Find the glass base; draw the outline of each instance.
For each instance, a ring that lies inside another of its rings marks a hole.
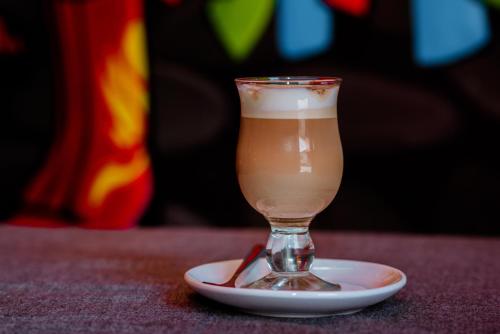
[[[242,288],[262,289],[273,290],[298,291],[340,291],[341,285],[328,282],[309,272],[290,274],[282,274],[273,272],[258,280],[249,284],[242,286]]]

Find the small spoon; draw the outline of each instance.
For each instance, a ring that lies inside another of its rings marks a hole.
[[[209,282],[203,282],[203,283],[216,286],[226,287],[230,287],[234,288],[236,280],[241,273],[259,258],[265,254],[265,246],[261,244],[256,244],[258,245],[253,246],[251,250],[245,257],[240,265],[236,270],[232,276],[227,282],[218,284]]]

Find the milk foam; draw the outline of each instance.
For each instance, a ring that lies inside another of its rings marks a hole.
[[[247,84],[240,84],[238,87],[240,97],[242,117],[253,118],[284,119],[304,119],[333,118],[337,118],[337,110],[336,105],[339,86],[312,87],[297,87],[291,88],[284,86],[278,86],[272,87]]]

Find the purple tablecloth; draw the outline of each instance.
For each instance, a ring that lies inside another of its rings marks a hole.
[[[500,333],[500,239],[386,234],[340,233],[313,231],[319,257],[329,257],[362,260],[388,264],[404,271],[408,277],[408,284],[402,291],[387,301],[369,308],[355,315],[310,319],[287,319],[262,317],[244,314],[196,295],[183,281],[183,273],[192,266],[208,262],[242,257],[253,243],[265,241],[267,230],[177,229],[147,229],[118,232],[71,229],[36,229],[0,226],[0,333],[217,333],[236,332],[240,334],[252,332],[279,333],[286,331],[305,333],[357,332],[376,333],[456,332],[471,333]]]

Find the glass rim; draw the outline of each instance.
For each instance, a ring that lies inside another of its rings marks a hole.
[[[248,77],[236,78],[235,81],[238,84],[250,84],[270,86],[334,86],[338,85],[342,82],[342,78],[333,76],[271,76],[267,77]]]

